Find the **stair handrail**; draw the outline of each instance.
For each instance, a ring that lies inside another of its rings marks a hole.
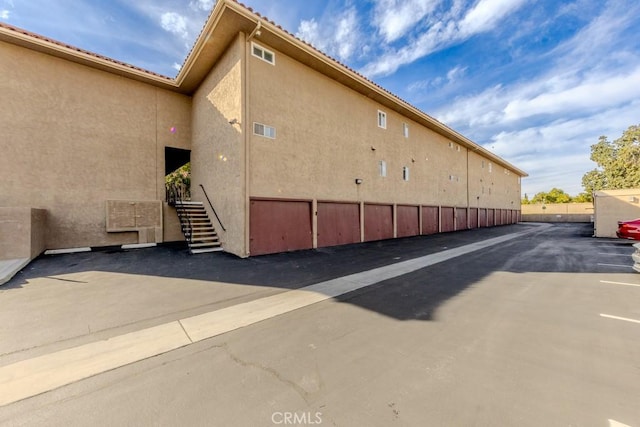
[[[182,231],[186,238],[188,243],[191,243],[193,239],[193,227],[190,220],[189,215],[184,212],[184,205],[181,204],[180,208],[176,206],[176,210],[178,214]]]
[[[212,204],[204,187],[202,184],[199,184],[199,185],[202,189],[207,200],[216,218],[222,229],[222,230],[226,232],[226,229],[222,223],[215,209]]]

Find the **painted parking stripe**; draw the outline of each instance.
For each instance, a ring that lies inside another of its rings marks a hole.
[[[77,381],[188,345],[192,343],[222,334],[356,290],[482,249],[518,238],[541,229],[537,228],[497,237],[413,259],[338,278],[226,308],[116,337],[60,351],[0,367],[0,406],[5,405],[40,394]]]
[[[629,286],[640,287],[640,284],[636,284],[620,282],[612,281],[606,281],[602,280],[599,282],[604,283],[611,284],[615,284]]]
[[[636,323],[640,324],[640,320],[633,319],[616,316],[604,314],[600,314],[601,317],[609,318],[617,320],[628,321],[626,322]]]

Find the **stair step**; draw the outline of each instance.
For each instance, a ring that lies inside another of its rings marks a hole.
[[[191,242],[216,242],[220,240],[218,237],[219,236],[211,236],[207,237],[195,237],[191,239]]]
[[[195,249],[191,250],[191,253],[194,254],[204,253],[217,252],[223,251],[223,248],[221,247],[216,247],[214,248],[209,248]]]
[[[206,210],[201,202],[182,201],[175,204],[176,211],[180,220],[181,226],[188,243],[189,249],[191,254],[222,251],[223,249],[218,235],[210,220]]]

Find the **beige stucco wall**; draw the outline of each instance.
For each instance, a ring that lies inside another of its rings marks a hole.
[[[240,256],[247,256],[245,219],[247,200],[245,186],[245,143],[242,124],[244,120],[243,101],[244,94],[242,81],[244,70],[244,34],[240,34],[213,69],[194,95],[193,102],[192,178],[191,183],[192,200],[202,201],[220,237],[224,250]],[[227,232],[221,229],[199,185],[203,185]],[[238,120],[239,124],[229,124],[234,119]]]
[[[618,221],[630,220],[640,218],[640,189],[630,189],[628,190],[607,190],[595,192],[594,196],[595,218],[595,237],[616,237],[617,225]]]
[[[528,204],[522,205],[522,221],[537,222],[592,222],[594,217],[594,207],[592,203],[559,203],[557,204]]]
[[[275,66],[253,56],[248,56],[250,112],[246,126],[250,141],[250,197],[334,200],[433,205],[484,207],[519,209],[520,183],[516,174],[494,164],[489,173],[489,160],[454,143],[450,148],[448,139],[394,112],[293,60],[267,45],[260,44],[276,53]],[[276,139],[271,139],[253,134],[253,121],[276,127]],[[387,129],[378,128],[377,113],[379,109],[387,113]],[[379,163],[382,159],[387,163],[387,177],[380,177]],[[403,182],[402,169],[409,166],[411,180]],[[403,123],[409,124],[409,138],[403,136]],[[357,177],[364,181],[361,185],[354,184]],[[471,172],[467,176],[467,161]]]
[[[45,250],[46,211],[42,209],[22,208],[15,207],[11,208],[5,207],[0,207],[0,260],[17,259],[25,258],[32,259],[36,257]]]
[[[105,203],[107,199],[164,200],[164,145],[189,149],[191,132],[191,99],[187,97],[0,41],[0,94],[0,125],[2,129],[0,168],[3,172],[3,183],[0,193],[0,206],[40,207],[49,211],[45,246],[50,249],[83,246],[97,246],[137,242],[137,233],[105,233]],[[170,132],[170,127],[176,127],[176,133]]]

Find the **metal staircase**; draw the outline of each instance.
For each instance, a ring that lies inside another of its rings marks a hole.
[[[222,251],[223,250],[218,235],[209,218],[205,208],[202,202],[176,200],[174,205],[178,215],[183,233],[187,241],[190,252],[193,254]]]

